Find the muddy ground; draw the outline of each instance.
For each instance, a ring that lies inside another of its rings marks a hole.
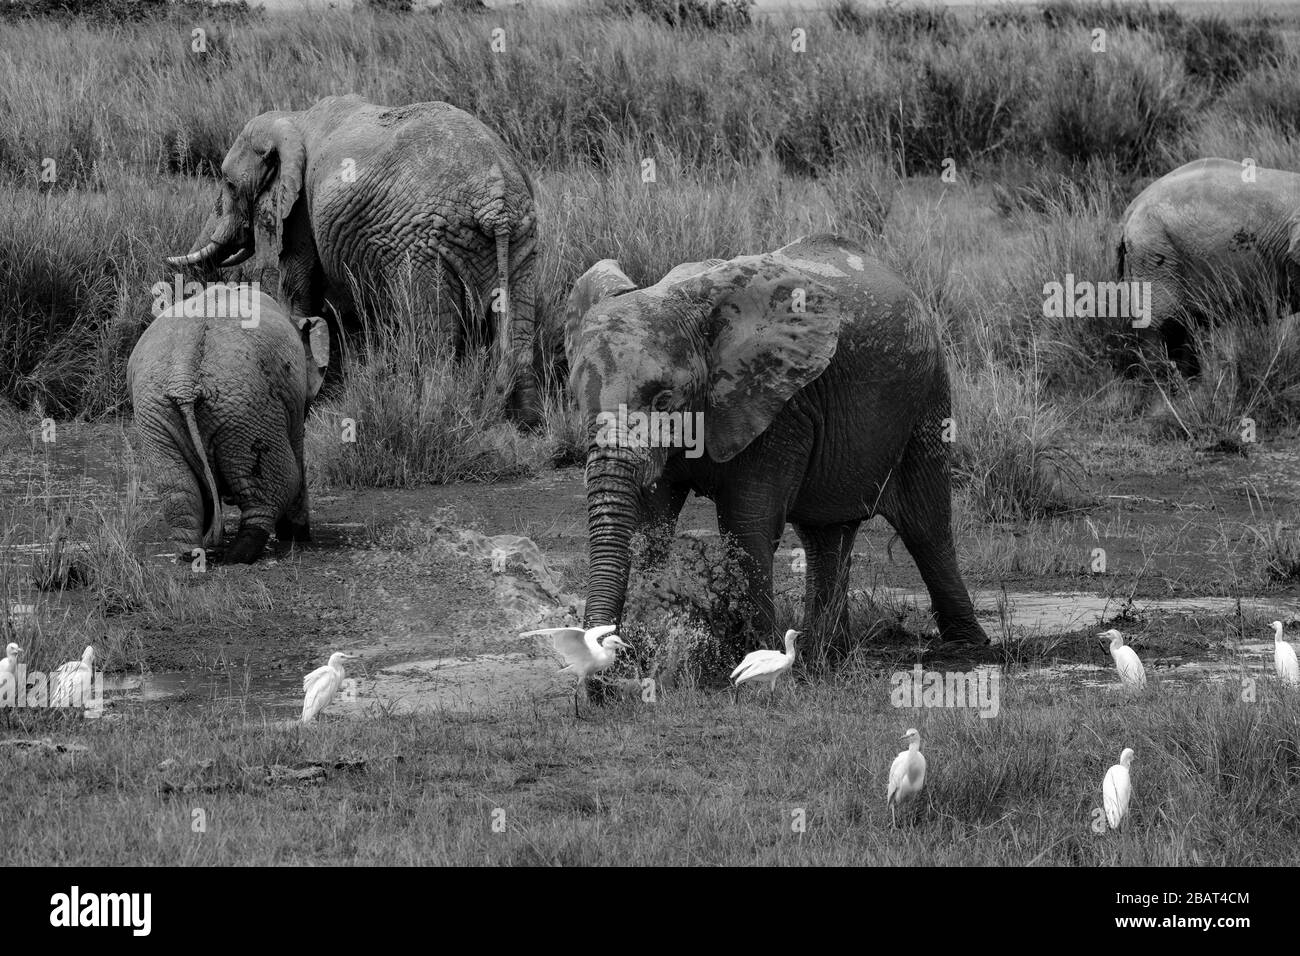
[[[270,715],[290,716],[300,704],[300,677],[338,649],[361,654],[351,693],[331,706],[331,714],[434,708],[481,711],[511,700],[566,707],[570,690],[545,642],[517,636],[522,630],[577,621],[585,573],[585,501],[580,468],[542,468],[531,478],[488,484],[317,493],[313,499],[313,543],[276,549],[254,567],[210,566],[204,574],[170,566],[155,500],[144,495],[146,558],[193,589],[225,588],[246,610],[183,626],[159,613],[109,613],[103,624],[114,636],[108,692],[120,707],[142,700],[169,706],[217,698],[240,698]],[[1076,510],[1046,521],[996,525],[959,521],[961,564],[994,647],[976,652],[938,647],[919,574],[886,525],[877,519],[859,535],[852,583],[906,626],[906,637],[862,648],[883,666],[965,660],[1043,667],[1067,665],[1074,677],[1104,679],[1109,655],[1092,636],[1105,622],[1122,628],[1150,666],[1174,679],[1214,676],[1247,655],[1263,663],[1270,648],[1266,621],[1300,619],[1300,587],[1276,583],[1261,572],[1260,530],[1294,512],[1300,485],[1300,441],[1277,439],[1236,454],[1179,449],[1145,456],[1080,447],[1086,462]],[[0,461],[11,524],[4,558],[20,586],[62,502],[91,501],[106,507],[126,490],[130,434],[116,425],[61,425],[56,443],[9,441]],[[9,604],[34,606],[49,619],[93,604],[87,589],[43,593],[10,585]],[[678,532],[708,538],[717,534],[711,503],[693,498],[683,512]],[[796,537],[788,531],[776,561],[778,593],[797,601],[802,576],[791,569]],[[1106,572],[1093,573],[1097,547],[1105,550]],[[238,512],[227,508],[227,531],[233,532]]]

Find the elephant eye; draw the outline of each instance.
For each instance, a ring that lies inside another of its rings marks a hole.
[[[666,411],[670,410],[672,403],[672,390],[665,389],[658,392],[653,398],[651,402],[651,409],[657,411]]]

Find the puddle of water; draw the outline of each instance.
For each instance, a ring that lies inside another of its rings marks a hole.
[[[1005,592],[987,590],[970,592],[977,614],[997,616],[1000,601],[1005,600],[1010,626],[1013,630],[1035,634],[1065,633],[1102,624],[1119,613],[1125,604],[1117,599],[1084,592]],[[1236,614],[1238,599],[1229,597],[1208,597],[1204,598],[1135,599],[1132,606],[1136,613],[1183,613]],[[1300,616],[1300,602],[1244,598],[1239,601],[1243,612],[1254,613],[1286,621]],[[855,590],[853,595],[924,609],[929,607],[929,593],[903,588],[885,588],[869,591]]]

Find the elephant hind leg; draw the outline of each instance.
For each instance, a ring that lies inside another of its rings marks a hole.
[[[943,641],[988,644],[988,638],[976,620],[972,603],[958,567],[951,527],[951,490],[950,467],[940,437],[943,431],[942,418],[937,414],[928,414],[918,423],[880,501],[879,511],[895,529],[915,562],[930,595],[932,607]]]
[[[179,560],[191,560],[195,549],[203,548],[204,532],[212,518],[212,509],[220,506],[205,495],[199,479],[189,468],[177,463],[168,463],[155,470],[159,476],[157,483],[164,518],[169,530],[169,539]]]
[[[806,552],[806,570],[804,626],[811,636],[804,646],[822,646],[827,639],[838,641],[848,637],[847,598],[853,546],[861,521],[852,521],[821,526],[795,525]]]
[[[260,557],[271,534],[287,518],[292,524],[296,499],[301,496],[302,472],[286,440],[261,445],[254,443],[252,458],[242,458],[239,463],[244,467],[234,474],[227,474],[227,480],[241,510],[239,530],[234,541],[223,557],[227,563],[252,563]]]

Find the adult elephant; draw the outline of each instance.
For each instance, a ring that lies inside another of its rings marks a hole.
[[[861,522],[881,513],[894,527],[922,573],[944,640],[987,643],[958,569],[950,525],[950,465],[943,433],[949,413],[949,382],[937,330],[900,279],[861,247],[841,237],[804,237],[771,253],[680,265],[651,287],[637,290],[614,260],[601,260],[576,282],[566,310],[566,345],[574,394],[591,435],[586,466],[589,540],[589,574],[584,623],[589,627],[620,621],[630,570],[630,538],[640,523],[672,527],[690,491],[715,501],[720,531],[734,538],[746,556],[751,600],[765,635],[773,631],[772,564],[786,522],[793,524],[807,552],[805,625],[814,632],[841,626],[854,539]],[[686,423],[702,422],[702,444],[694,447]],[[671,435],[642,422],[672,422],[681,419]]]
[[[1163,339],[1170,357],[1184,374],[1197,374],[1200,364],[1191,336],[1197,326],[1218,320],[1225,312],[1262,318],[1281,310],[1284,315],[1300,309],[1300,173],[1248,166],[1227,159],[1211,158],[1190,162],[1150,184],[1130,204],[1124,214],[1117,251],[1119,272],[1122,280],[1151,282],[1150,329]]]
[[[408,301],[458,348],[491,341],[497,353],[498,388],[508,396],[507,408],[516,419],[531,424],[540,420],[540,400],[534,371],[536,219],[531,181],[503,141],[477,119],[447,103],[427,102],[389,109],[354,96],[330,96],[303,112],[267,112],[248,122],[222,163],[222,180],[211,216],[189,254],[166,259],[171,266],[199,266],[206,276],[255,256],[259,278],[296,315],[320,315],[326,296],[340,313],[351,314],[358,308],[353,288],[362,290],[368,306],[382,310],[394,295],[414,287]]]

